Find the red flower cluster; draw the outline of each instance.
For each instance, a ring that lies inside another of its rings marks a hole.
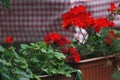
[[[55,32],[52,34],[48,33],[45,37],[44,42],[45,40],[46,44],[50,45],[48,44],[56,44],[60,46],[64,46],[66,44],[70,44],[71,43],[70,40],[60,34],[59,34]]]
[[[87,14],[79,14],[77,17],[73,18],[73,25],[74,25],[80,28],[86,29],[87,27],[91,27],[92,26],[94,21],[93,17],[89,14],[85,13]]]
[[[107,18],[99,18],[95,20],[94,21],[94,30],[99,33],[101,28],[112,27],[114,26],[114,23],[109,21]]]
[[[114,3],[110,3],[110,9],[107,10],[112,13],[116,10],[116,7]]]
[[[62,14],[62,18],[63,20],[62,24],[63,28],[68,29],[70,25],[74,25],[80,27],[81,28],[85,28],[91,26],[93,23],[93,17],[91,17],[90,13],[87,13],[86,11],[86,7],[80,5],[80,6],[72,8],[70,11],[64,14]]]
[[[85,7],[80,5],[80,6],[72,8],[70,11],[64,14],[62,14],[62,18],[63,20],[62,24],[63,28],[68,29],[71,25],[76,26],[80,28],[86,29],[90,27],[92,28],[93,27],[95,31],[99,33],[101,28],[105,28],[109,26],[109,27],[113,27],[114,25],[114,23],[109,21],[107,18],[102,18],[94,19],[89,12],[88,14]]]
[[[105,43],[109,45],[109,44],[113,43],[111,42],[117,39],[117,37],[112,29],[111,32],[110,30],[105,38]]]
[[[66,54],[69,61],[79,62],[81,59],[80,55],[79,54],[76,49],[72,47],[70,48],[66,47],[68,48],[63,48],[61,49],[62,53]]]
[[[8,44],[14,43],[13,42],[13,38],[8,36],[8,37],[5,38],[5,42]]]

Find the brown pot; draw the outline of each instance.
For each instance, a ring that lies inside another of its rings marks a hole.
[[[112,63],[112,65],[109,65],[105,66],[107,62],[107,61],[106,57],[100,57],[84,60],[80,61],[82,62],[76,63],[72,63],[71,66],[73,66],[73,67],[81,70],[83,74],[84,80],[111,80],[111,76],[114,71],[117,67],[116,63],[117,65],[116,59],[114,55],[111,56],[108,57],[108,58]],[[61,75],[51,76],[41,76],[41,80],[74,80],[75,76],[75,73],[72,73],[72,77],[66,77]],[[120,62],[118,64],[120,67]]]
[[[73,72],[71,77],[66,77],[61,75],[49,76],[45,75],[47,76],[40,76],[41,80],[74,80],[75,76],[75,72],[74,74]]]
[[[83,74],[85,80],[111,80],[111,76],[113,72],[116,68],[116,60],[114,55],[110,56],[108,58],[112,63],[111,67],[110,65],[105,66],[107,62],[106,57],[101,57],[95,58],[84,60],[83,60],[79,63],[72,63],[71,65],[75,68],[77,68],[81,70]],[[120,63],[119,64],[120,66]]]

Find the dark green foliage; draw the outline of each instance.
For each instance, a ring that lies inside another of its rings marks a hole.
[[[1,8],[2,7],[3,8],[8,8],[9,2],[9,0],[0,0],[0,1],[2,4]]]
[[[27,61],[30,69],[32,70],[32,72],[38,75],[49,74],[47,75],[52,75],[61,74],[66,76],[70,76],[70,71],[71,73],[72,68],[64,63],[64,59],[66,58],[65,55],[59,52],[54,51],[50,46],[48,46],[43,42],[35,42],[37,43],[32,43],[28,45],[26,44],[22,44],[21,47],[22,57],[23,55],[25,59],[26,58]]]
[[[112,75],[112,79],[115,80],[120,80],[120,70],[118,70],[114,71],[114,73]]]
[[[0,48],[0,79],[3,80],[30,80],[28,79],[32,78],[32,73],[30,69],[29,70],[28,65],[26,61],[23,57],[21,57],[16,53],[14,48],[12,47],[9,49],[3,48],[1,45]]]
[[[37,42],[35,43],[25,44],[21,44],[21,47],[19,51],[19,48],[17,52],[16,52],[14,47],[10,46],[10,47],[5,48],[1,46],[0,47],[0,80],[29,80],[31,79],[40,80],[39,76],[42,75],[55,75],[59,74],[64,75],[70,77],[71,75],[71,71],[74,69],[68,65],[64,63],[64,61],[66,58],[66,56],[62,53],[55,51],[52,47],[48,46],[43,42]],[[18,52],[20,53],[17,53]]]

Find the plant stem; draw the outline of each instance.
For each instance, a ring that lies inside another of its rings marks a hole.
[[[83,33],[82,32],[81,28],[80,27],[80,31],[84,39],[82,42],[83,43],[85,39],[85,37]]]

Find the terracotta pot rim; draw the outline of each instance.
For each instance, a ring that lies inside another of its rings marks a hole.
[[[82,60],[79,62],[77,63],[85,63],[92,62],[100,60],[103,60],[107,58],[114,58],[116,56],[114,55],[110,55],[106,57],[105,56],[101,57],[99,57],[88,59]]]

